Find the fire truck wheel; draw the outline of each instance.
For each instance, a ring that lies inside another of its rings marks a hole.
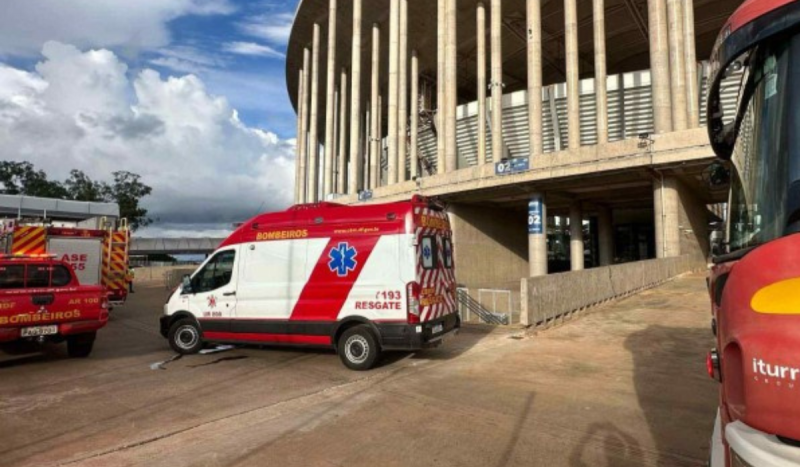
[[[201,331],[198,325],[194,320],[188,319],[180,319],[171,326],[168,335],[169,344],[175,352],[185,355],[194,354],[200,351],[204,345],[201,336]]]
[[[67,337],[67,349],[69,357],[74,358],[85,358],[89,356],[92,351],[96,335],[95,331],[90,333],[80,334]]]
[[[353,370],[359,371],[363,371],[371,369],[379,359],[381,351],[377,340],[367,325],[358,325],[346,330],[339,339],[337,347],[339,355],[344,365]]]

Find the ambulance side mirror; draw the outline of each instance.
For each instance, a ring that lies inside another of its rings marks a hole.
[[[184,275],[182,279],[182,293],[185,294],[192,293],[191,280],[190,276],[188,275]]]

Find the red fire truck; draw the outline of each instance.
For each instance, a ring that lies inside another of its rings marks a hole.
[[[0,349],[8,350],[7,346],[23,341],[66,343],[69,357],[85,358],[91,354],[97,331],[106,325],[108,318],[108,300],[105,288],[98,285],[84,285],[80,283],[72,267],[64,261],[55,258],[51,255],[0,255]]]
[[[75,272],[80,283],[84,285],[102,285],[107,289],[111,306],[123,304],[127,300],[128,288],[127,281],[130,235],[126,220],[121,220],[118,227],[104,219],[99,223],[106,228],[92,229],[47,226],[40,222],[11,222],[6,224],[5,231],[7,249],[6,253],[14,255],[41,255],[48,254],[71,265]]]
[[[708,106],[708,131],[716,155],[728,162],[730,187],[726,250],[715,259],[710,279],[713,318],[712,327],[717,337],[717,347],[709,353],[707,361],[709,373],[720,382],[720,402],[712,443],[711,465],[715,467],[768,466],[800,466],[800,67],[800,0],[746,0],[727,22],[712,53],[712,76]],[[721,82],[730,72],[746,69],[738,112],[733,116],[723,114],[720,95]]]

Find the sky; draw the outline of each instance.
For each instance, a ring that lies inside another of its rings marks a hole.
[[[142,202],[155,223],[138,233],[142,236],[190,236],[225,235],[233,222],[242,221],[257,213],[286,208],[292,201],[294,177],[295,115],[288,98],[285,77],[285,49],[298,0],[3,0],[0,6],[0,160],[29,161],[53,179],[64,180],[71,169],[80,169],[96,180],[110,180],[112,171],[127,170],[140,174],[154,192]]]

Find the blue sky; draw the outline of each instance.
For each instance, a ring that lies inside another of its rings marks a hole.
[[[133,41],[104,41],[100,34],[95,40],[83,39],[76,46],[109,48],[126,61],[132,74],[145,67],[155,69],[165,75],[195,74],[203,80],[212,94],[225,96],[238,111],[242,121],[249,125],[266,128],[284,138],[293,138],[295,133],[294,114],[287,95],[285,83],[285,54],[289,28],[299,0],[226,0],[217,2],[213,0],[199,3],[224,5],[211,13],[203,12],[195,15],[190,11],[166,22],[169,33],[168,43],[162,47],[141,48]],[[42,57],[27,47],[25,52],[0,53],[0,60],[19,68],[31,70]],[[97,0],[98,3],[118,3],[120,10],[124,10],[129,2]],[[70,43],[70,38],[55,34],[47,40],[61,40]],[[4,0],[5,7],[10,7],[15,3],[30,2],[26,0]],[[45,5],[53,1],[36,1]]]
[[[173,232],[220,233],[229,229],[231,222],[244,220],[256,212],[283,209],[292,202],[296,118],[288,98],[285,77],[285,51],[297,0],[3,0],[0,4],[0,159],[31,162],[55,179],[65,179],[71,169],[81,169],[95,179],[108,179],[115,169],[137,172],[155,189],[144,205],[157,221],[151,232],[158,235]]]

